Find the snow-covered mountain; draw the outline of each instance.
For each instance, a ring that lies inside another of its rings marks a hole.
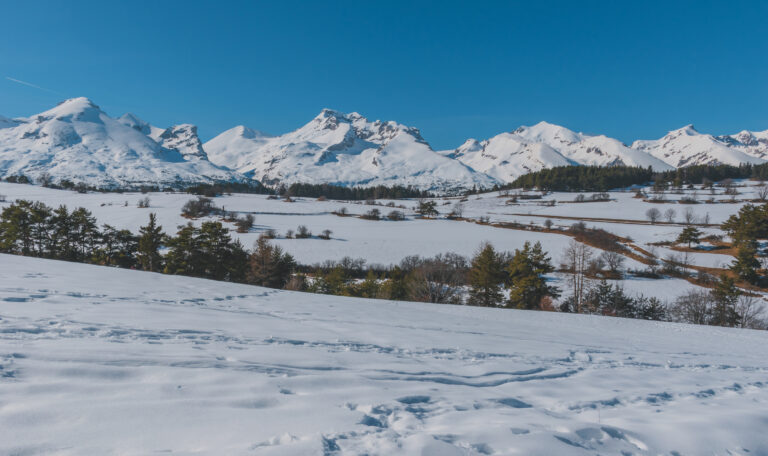
[[[509,182],[521,175],[547,168],[559,166],[577,165],[578,163],[568,159],[546,144],[528,141],[512,133],[503,133],[487,140],[479,141],[472,139],[468,140],[448,156],[464,163],[476,170],[485,173],[502,182]]]
[[[766,159],[748,153],[749,147],[733,138],[740,135],[727,136],[732,142],[727,142],[708,134],[699,133],[691,124],[682,128],[672,131],[658,140],[638,140],[633,143],[632,148],[649,154],[677,168],[695,165],[710,164],[714,165],[718,164],[737,165],[744,163],[760,164],[765,163]]]
[[[768,130],[760,132],[755,132],[744,130],[739,133],[734,135],[725,135],[716,137],[718,140],[726,144],[731,148],[735,149],[752,156],[768,161]]]
[[[583,165],[608,166],[630,166],[651,167],[656,170],[660,171],[672,169],[670,165],[645,153],[631,149],[618,140],[602,135],[589,135],[574,132],[564,127],[543,122],[530,127],[523,126],[515,130],[515,134],[529,141],[546,144],[570,160]]]
[[[523,126],[510,133],[503,133],[483,141],[470,139],[448,155],[459,160],[477,170],[488,174],[495,178],[505,182],[513,181],[518,176],[545,168],[573,165],[615,166],[619,165],[649,167],[659,171],[673,169],[672,166],[644,152],[632,149],[617,140],[603,135],[593,136],[574,132],[566,128],[545,122],[541,122],[531,127]]]
[[[162,129],[154,126],[142,120],[132,113],[127,113],[117,119],[122,123],[135,129],[150,137],[158,143],[164,148],[177,151],[183,156],[185,160],[207,160],[207,155],[203,148],[203,144],[198,135],[197,130],[197,126],[190,124],[183,124],[172,126],[166,129]]]
[[[117,119],[111,118],[87,98],[74,98],[63,102],[52,109],[28,118],[0,122],[6,128],[0,128],[0,176],[24,175],[35,180],[46,174],[54,181],[67,180],[102,187],[111,187],[135,185],[181,185],[191,183],[244,180],[243,176],[210,163],[200,147],[194,127],[185,125],[161,131],[157,141],[150,136],[158,130],[130,115]]]
[[[18,122],[12,119],[10,119],[1,115],[0,116],[0,129],[13,127],[18,125]]]
[[[447,191],[460,188],[491,187],[499,181],[458,161],[435,152],[422,137],[418,129],[393,122],[371,121],[357,113],[347,114],[325,108],[320,114],[303,127],[281,136],[268,136],[241,126],[227,131],[203,145],[212,162],[244,173],[267,184],[300,182],[325,183],[348,186],[397,185],[411,186],[430,190]]]
[[[700,164],[768,163],[768,130],[760,132],[743,131],[733,135],[714,136],[697,132],[691,125],[675,130],[656,140],[637,140],[630,146],[607,136],[578,133],[564,127],[544,122],[500,134],[485,140],[470,139],[454,150],[436,152],[415,128],[392,121],[371,121],[357,113],[346,113],[325,109],[311,121],[297,130],[278,136],[273,136],[242,126],[230,129],[203,144],[194,125],[186,124],[158,128],[129,113],[113,120],[87,98],[75,98],[64,102],[51,110],[26,118],[11,119],[0,116],[0,177],[23,174],[34,180],[47,173],[54,181],[65,180],[106,187],[143,184],[166,185],[219,181],[240,181],[251,178],[267,184],[324,183],[346,186],[401,185],[441,192],[477,187],[486,188],[511,181],[523,174],[550,167],[574,165],[614,166],[619,165],[649,167],[659,171]]]

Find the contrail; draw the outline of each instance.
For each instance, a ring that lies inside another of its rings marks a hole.
[[[53,90],[42,87],[25,81],[19,80],[8,76],[4,77],[8,80],[30,87],[49,92],[60,96],[64,96],[64,95],[60,93]]]

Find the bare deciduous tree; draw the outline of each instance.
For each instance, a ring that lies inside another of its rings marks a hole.
[[[576,312],[580,314],[584,298],[586,275],[593,252],[590,247],[575,240],[571,240],[563,254],[564,263],[571,273],[570,283],[573,291],[573,299]]]
[[[763,306],[752,296],[743,295],[739,297],[736,306],[736,311],[739,316],[739,321],[737,326],[744,328],[757,329],[766,329],[768,322],[765,318]]]
[[[623,266],[626,259],[624,256],[617,252],[609,251],[602,251],[601,257],[611,272],[619,272]]]
[[[683,216],[684,222],[687,225],[691,225],[695,223],[697,218],[692,208],[688,207],[684,210]]]
[[[408,285],[410,298],[416,301],[438,303],[459,303],[461,299],[460,293],[461,285],[465,282],[464,278],[467,268],[466,258],[455,254],[437,255],[432,259],[411,258],[412,264],[402,266],[406,268],[412,268],[411,279]]]
[[[646,211],[646,216],[651,223],[654,224],[660,219],[661,215],[661,213],[659,209],[655,208],[651,208]]]
[[[761,185],[756,188],[757,198],[761,201],[765,202],[768,198],[768,185],[764,184]]]
[[[696,324],[708,324],[714,304],[709,292],[704,290],[692,290],[687,293],[677,298],[671,308],[671,313],[678,321]]]
[[[676,211],[672,208],[669,208],[665,210],[664,215],[665,218],[668,223],[674,223],[676,215]]]

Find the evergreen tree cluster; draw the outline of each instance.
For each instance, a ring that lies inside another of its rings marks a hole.
[[[323,197],[336,200],[353,200],[386,199],[427,198],[434,196],[431,193],[411,187],[398,186],[350,187],[345,187],[327,184],[318,184],[294,183],[287,187],[281,186],[277,191],[282,195],[296,197],[309,197],[316,198]]]
[[[282,288],[289,280],[295,267],[293,258],[276,247],[269,246],[264,239],[259,239],[253,252],[246,250],[239,241],[231,239],[228,229],[219,222],[205,221],[198,227],[190,223],[179,228],[175,236],[166,235],[158,224],[154,213],[149,215],[149,223],[141,227],[138,235],[106,225],[98,227],[95,217],[86,209],[80,207],[70,212],[65,205],[54,209],[39,202],[19,200],[6,207],[0,214],[0,252],[21,255],[130,268],[236,282],[251,283]],[[165,247],[168,253],[160,254]]]
[[[650,320],[667,320],[666,306],[656,298],[647,298],[643,296],[634,297],[627,295],[619,285],[613,285],[602,279],[597,285],[591,287],[585,292],[581,308],[582,313],[594,314],[627,318],[632,318]],[[559,310],[573,313],[576,308],[573,298],[569,297],[563,301]]]
[[[649,168],[618,166],[603,167],[597,166],[568,166],[549,168],[526,174],[517,178],[510,184],[498,188],[517,188],[530,189],[535,188],[547,191],[580,192],[603,192],[610,189],[627,187],[635,185],[643,185],[653,182],[658,186],[671,184],[678,187],[684,184],[702,184],[706,182],[716,182],[726,179],[749,178],[763,180],[768,179],[768,164],[755,165],[743,164],[739,166],[723,165],[696,165],[658,173]]]
[[[654,174],[653,170],[649,168],[618,166],[610,167],[588,166],[563,166],[559,167],[549,168],[520,176],[504,188],[519,188],[530,189],[535,188],[548,191],[593,192],[602,192],[612,189],[644,184],[652,180]]]

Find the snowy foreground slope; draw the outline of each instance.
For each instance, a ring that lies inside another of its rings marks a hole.
[[[768,333],[600,317],[365,300],[295,293],[196,279],[0,255],[0,454],[327,454],[413,454],[436,455],[497,454],[751,454],[768,454]]]

